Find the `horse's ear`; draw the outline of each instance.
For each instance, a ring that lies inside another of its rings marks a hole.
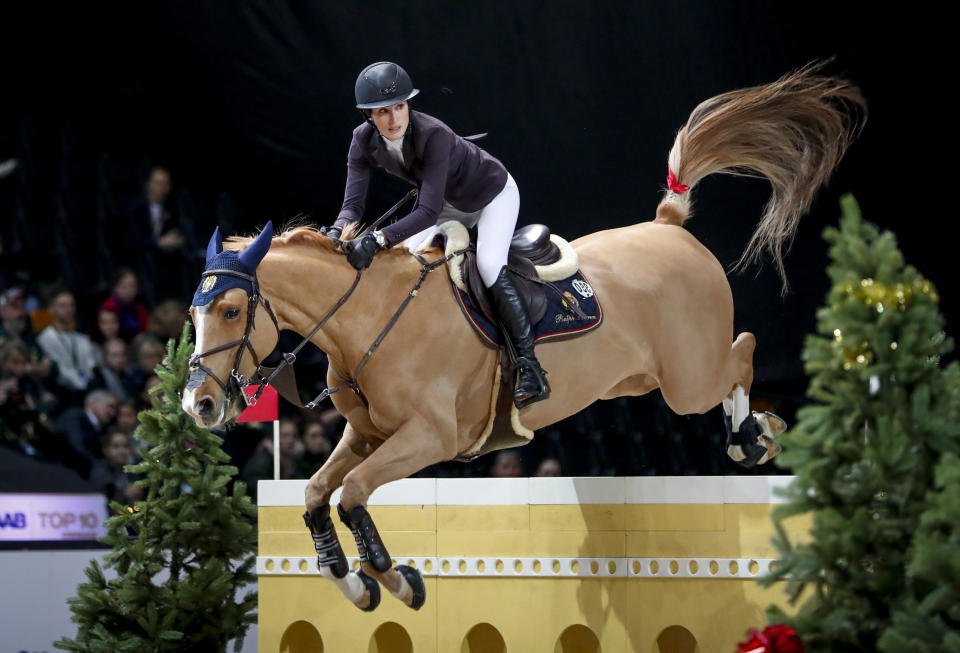
[[[255,270],[269,249],[273,238],[273,232],[272,221],[268,221],[261,232],[251,244],[239,254],[239,261],[251,272]]]
[[[219,225],[215,230],[209,242],[206,253],[206,263],[210,264],[214,257],[222,251],[222,241],[219,230]]]

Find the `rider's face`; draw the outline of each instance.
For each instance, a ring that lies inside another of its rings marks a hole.
[[[383,137],[391,141],[401,139],[406,132],[409,122],[409,110],[408,103],[404,101],[396,104],[371,110],[371,116],[377,128]]]

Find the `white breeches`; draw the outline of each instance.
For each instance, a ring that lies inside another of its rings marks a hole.
[[[500,271],[507,263],[508,253],[518,217],[520,202],[518,186],[512,176],[508,174],[506,185],[500,193],[480,211],[468,214],[459,211],[445,201],[438,219],[438,225],[451,219],[461,222],[468,227],[476,226],[478,232],[476,248],[478,270],[486,287],[491,287],[499,275]],[[432,226],[406,239],[406,245],[412,252],[433,237],[437,226]]]

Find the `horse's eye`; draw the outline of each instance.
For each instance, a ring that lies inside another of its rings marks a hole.
[[[225,310],[223,314],[224,318],[228,320],[233,320],[238,318],[240,314],[240,310],[235,308],[231,308]]]

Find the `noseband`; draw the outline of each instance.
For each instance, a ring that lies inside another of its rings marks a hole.
[[[230,395],[230,386],[236,385],[243,397],[248,397],[242,390],[251,383],[251,379],[239,373],[240,363],[245,349],[249,349],[258,373],[261,365],[260,361],[249,340],[251,331],[254,327],[255,316],[258,305],[262,303],[267,311],[279,333],[278,321],[272,309],[268,300],[260,295],[257,275],[250,275],[237,271],[221,269],[207,270],[202,274],[201,279],[214,275],[225,275],[237,277],[248,281],[253,285],[248,300],[247,320],[244,333],[240,339],[212,348],[201,353],[192,355],[188,362],[191,370],[200,370],[213,379],[221,388],[225,394]],[[203,357],[231,349],[237,347],[237,352],[229,378],[226,383],[210,369],[200,361]]]

